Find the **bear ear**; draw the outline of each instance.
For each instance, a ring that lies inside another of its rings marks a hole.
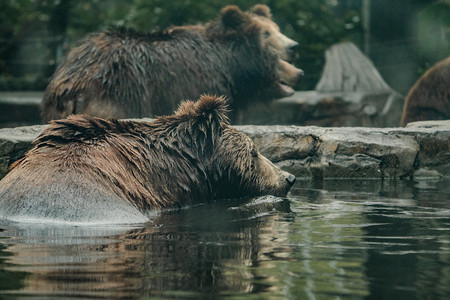
[[[185,100],[180,103],[177,110],[175,111],[174,116],[180,116],[189,117],[195,115],[195,104],[194,102],[189,100]]]
[[[224,7],[221,11],[221,21],[224,27],[227,28],[231,28],[235,29],[237,28],[242,24],[250,22],[249,16],[241,11],[238,7],[233,5],[231,5]]]
[[[219,122],[221,126],[228,125],[229,123],[228,117],[227,115],[229,111],[228,106],[228,98],[221,96],[220,97],[209,95],[202,95],[199,100],[195,104],[196,116],[210,120],[215,120]]]
[[[228,105],[228,99],[224,97],[220,97],[209,95],[202,95],[197,102],[189,101],[185,101],[181,103],[178,109],[174,115],[180,118],[186,120],[191,120],[195,119],[197,121],[217,122],[222,127],[229,124],[229,120],[227,114],[229,112]]]
[[[272,18],[271,12],[270,8],[266,5],[260,4],[256,4],[258,5],[254,5],[249,11],[249,12],[254,14],[255,15],[264,17],[268,18]]]

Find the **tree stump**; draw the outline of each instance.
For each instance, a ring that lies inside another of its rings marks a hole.
[[[327,93],[334,92],[361,92],[374,93],[386,92],[390,93],[393,92],[392,88],[385,82],[373,64],[353,43],[348,42],[344,42],[332,46],[325,54],[326,62],[321,79],[316,86],[315,91]]]

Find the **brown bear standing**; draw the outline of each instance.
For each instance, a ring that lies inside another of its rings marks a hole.
[[[407,123],[416,121],[431,120],[443,120],[450,119],[450,56],[448,58],[438,63],[427,71],[415,84],[411,89],[406,97],[401,122],[401,126],[406,126]]]
[[[280,41],[280,36],[276,35],[278,29],[270,18],[270,11],[266,6],[255,6],[251,13],[245,13],[234,6],[225,7],[218,19],[204,26],[177,27],[168,31],[146,34],[124,29],[91,34],[67,55],[53,76],[45,92],[41,110],[44,121],[63,118],[72,114],[81,113],[108,118],[149,117],[171,113],[183,99],[195,99],[204,93],[229,96],[233,112],[255,101],[266,101],[290,95],[295,91],[290,87],[302,76],[302,71],[289,64],[284,64],[279,56],[288,57],[292,55],[287,49],[296,48],[296,43],[291,40]]]
[[[54,220],[74,222],[138,223],[148,221],[148,214],[157,209],[178,207],[213,199],[267,194],[285,195],[295,180],[294,176],[278,168],[259,153],[251,139],[228,125],[226,101],[222,98],[204,96],[197,102],[184,102],[174,115],[160,117],[150,123],[131,121],[106,120],[85,115],[75,115],[63,120],[54,121],[34,142],[35,146],[20,160],[15,163],[12,169],[0,182],[0,217],[16,220]]]

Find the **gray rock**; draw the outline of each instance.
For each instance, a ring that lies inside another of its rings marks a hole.
[[[419,122],[409,125],[405,128],[375,128],[353,127],[330,128],[311,126],[306,127],[294,126],[260,126],[248,125],[235,127],[251,137],[259,148],[260,152],[282,168],[300,177],[315,179],[334,178],[365,178],[388,179],[433,177],[450,176],[450,121],[441,121]],[[30,149],[32,141],[47,125],[37,125],[34,126],[0,129],[0,178],[5,175],[10,164],[23,156],[26,151]]]
[[[329,178],[380,178],[387,179],[412,178],[417,170],[423,168],[436,171],[443,176],[450,176],[450,121],[431,121],[423,124],[410,125],[406,128],[337,128],[282,126],[238,126],[238,128],[250,136],[258,146],[262,154],[266,156],[279,166],[299,177],[304,177],[316,179]]]
[[[7,172],[10,165],[15,161],[21,158],[32,146],[31,142],[45,129],[47,125],[36,125],[34,126],[29,126],[10,128],[6,128],[0,129],[0,178],[2,178]]]

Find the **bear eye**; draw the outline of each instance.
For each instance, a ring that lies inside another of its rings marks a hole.
[[[254,158],[256,158],[258,155],[258,153],[256,149],[254,147],[251,152],[251,156]]]
[[[266,38],[270,37],[271,33],[269,31],[265,30],[263,33],[263,37]]]

